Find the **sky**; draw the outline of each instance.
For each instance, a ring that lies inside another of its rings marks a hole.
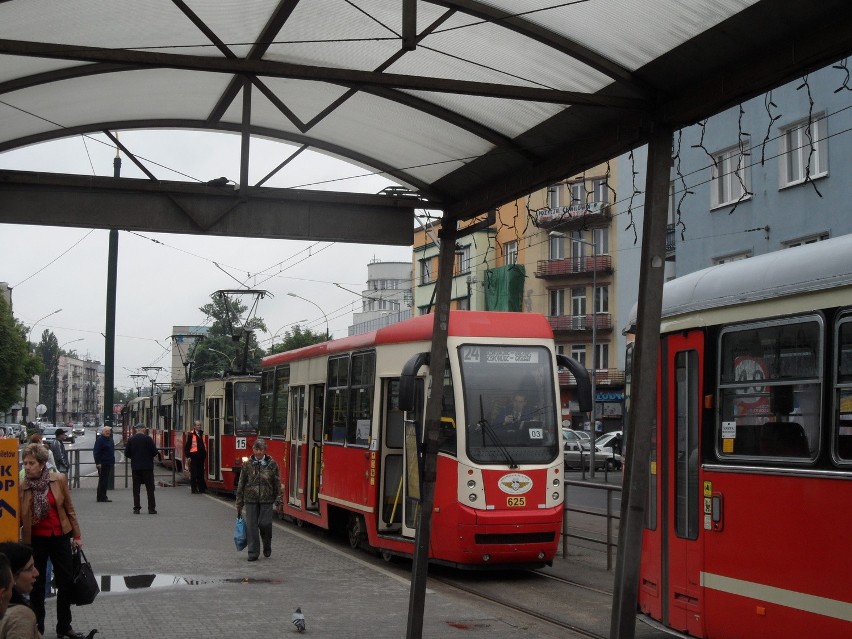
[[[370,260],[411,262],[411,247],[215,237],[119,231],[115,363],[115,387],[128,390],[134,386],[130,376],[145,366],[170,366],[172,326],[206,325],[207,321],[199,309],[215,290],[241,288],[241,284],[270,293],[258,302],[257,315],[265,320],[269,333],[256,336],[264,348],[297,323],[316,332],[326,332],[326,321],[333,337],[345,336],[354,311],[359,311]],[[65,350],[76,350],[77,356],[103,362],[109,230],[0,224],[0,280],[12,287],[13,315],[33,330],[29,341],[38,342],[44,329],[51,330]],[[189,181],[239,177],[240,136],[217,133],[181,131],[121,132],[120,139],[135,155],[158,164],[146,163],[158,179]],[[0,169],[112,176],[115,149],[102,134],[69,138],[0,154]],[[394,183],[363,168],[307,151],[282,170],[266,185],[375,193]],[[250,181],[255,184],[296,148],[276,142],[252,139]],[[131,161],[122,158],[122,177],[145,177]],[[158,381],[169,381],[166,369],[158,374]],[[241,300],[251,307],[252,297]],[[289,292],[311,301],[288,296]]]

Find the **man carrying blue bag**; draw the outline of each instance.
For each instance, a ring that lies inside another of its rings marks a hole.
[[[237,551],[241,551],[245,549],[247,545],[247,535],[245,521],[241,516],[238,516],[235,524],[234,535],[234,540]]]

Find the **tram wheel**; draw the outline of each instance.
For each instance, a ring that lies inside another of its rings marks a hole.
[[[382,550],[380,554],[383,560],[387,563],[395,563],[397,560],[397,556],[386,550]]]
[[[296,518],[295,521],[297,527],[300,528],[306,528],[308,524],[304,520],[300,518]]]
[[[351,513],[348,518],[346,527],[349,543],[351,548],[356,549],[362,545],[362,542],[366,542],[367,536],[363,517],[357,514]]]

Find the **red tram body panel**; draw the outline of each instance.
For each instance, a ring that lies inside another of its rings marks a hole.
[[[675,631],[706,639],[833,637],[852,637],[852,559],[846,534],[852,519],[852,399],[852,235],[719,266],[673,280],[665,286],[657,387],[658,413],[649,466],[650,487],[642,551],[639,596],[639,611]]]

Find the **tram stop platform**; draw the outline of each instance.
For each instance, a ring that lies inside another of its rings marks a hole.
[[[73,626],[78,632],[98,628],[97,639],[125,639],[145,637],[201,636],[210,638],[257,637],[284,637],[297,634],[290,616],[300,606],[307,621],[306,637],[400,639],[406,636],[411,572],[340,544],[330,544],[318,533],[274,518],[272,557],[248,563],[246,552],[236,552],[233,540],[235,509],[233,501],[204,494],[191,494],[188,484],[156,488],[157,514],[148,514],[144,488],[141,515],[132,513],[132,493],[120,476],[109,493],[110,503],[96,503],[94,481],[87,477],[71,492],[82,530],[84,550],[99,578],[102,591],[91,606],[72,607]],[[589,637],[535,619],[429,580],[427,589],[422,638],[515,639],[521,634],[527,637]],[[552,572],[571,575],[581,568],[591,583],[611,588],[612,573],[606,571],[604,555],[598,550],[586,556],[580,551],[555,560]],[[609,614],[608,610],[587,611],[597,636],[609,636]],[[55,637],[55,599],[47,599],[46,638]],[[648,628],[637,622],[637,637],[660,637]],[[159,468],[157,478],[167,484],[172,476]],[[572,606],[571,601],[558,601],[554,606]]]

